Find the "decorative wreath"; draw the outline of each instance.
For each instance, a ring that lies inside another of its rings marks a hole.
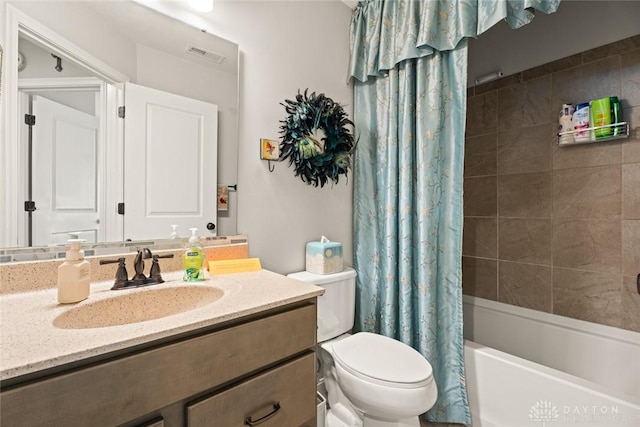
[[[289,115],[282,123],[281,129],[280,156],[281,160],[289,159],[289,165],[295,164],[295,175],[300,176],[303,181],[310,185],[322,187],[330,180],[337,184],[342,173],[346,176],[351,164],[351,158],[354,148],[354,138],[347,126],[353,124],[341,106],[323,94],[311,93],[309,96],[307,88],[302,95],[299,90],[295,100],[286,100],[282,104]]]

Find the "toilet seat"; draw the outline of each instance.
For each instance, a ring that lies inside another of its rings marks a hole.
[[[421,388],[429,385],[433,380],[433,373],[432,368],[428,361],[416,350],[401,342],[385,336],[365,332],[361,332],[341,340],[332,345],[332,351],[335,363],[339,364],[345,371],[365,381],[393,388]]]

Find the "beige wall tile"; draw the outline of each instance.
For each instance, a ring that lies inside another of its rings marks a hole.
[[[609,219],[619,218],[621,213],[621,170],[620,165],[599,167],[559,170],[553,172],[553,212],[554,218],[576,218]]]
[[[473,177],[464,179],[464,216],[485,216],[492,217],[497,215],[497,179],[494,175],[489,177]]]
[[[583,64],[582,63],[582,53],[567,57],[527,70],[523,71],[523,80],[527,81],[534,78],[545,76],[552,73],[557,72]]]
[[[467,138],[465,144],[464,176],[477,176],[496,175],[497,167],[497,159],[496,155],[497,145],[497,133]]]
[[[498,151],[497,166],[499,175],[521,173],[547,171],[551,170],[551,150],[554,139],[555,127],[548,123],[527,128],[503,132],[498,132]]]
[[[632,163],[630,162],[640,163],[640,139],[636,140],[630,141],[622,145],[623,149],[623,162],[626,163]],[[639,134],[640,132],[640,126],[639,129]]]
[[[632,51],[622,54],[621,59],[621,78],[623,83],[622,87],[621,102],[624,107],[633,106],[640,106],[640,48]]]
[[[496,132],[497,114],[497,96],[496,92],[491,92],[486,94],[475,96],[468,99],[467,106],[467,114],[466,137],[470,137],[488,133]]]
[[[621,236],[619,220],[590,220],[568,219],[555,219],[553,229],[553,267],[561,267],[576,268],[616,274],[621,274]]]
[[[640,47],[640,36],[636,36],[612,43],[596,48],[590,50],[583,53],[584,61],[585,63],[606,58],[607,57],[616,55],[636,49]]]
[[[497,261],[463,256],[462,259],[462,272],[463,294],[475,296],[486,299],[497,300]]]
[[[617,327],[622,327],[621,304],[622,276],[577,270],[572,270],[553,267],[553,313],[574,318]]]
[[[624,219],[640,219],[640,163],[622,164],[622,214]]]
[[[519,219],[499,218],[498,227],[498,258],[501,260],[506,260],[546,265],[551,265],[551,249],[552,221],[549,219]]]
[[[620,164],[622,156],[622,147],[624,143],[614,141],[610,142],[593,144],[569,146],[560,147],[556,144],[553,145],[552,153],[553,157],[553,170],[562,169],[610,165],[616,165]]]
[[[464,217],[463,248],[463,255],[487,258],[497,258],[497,218],[480,218]]]
[[[504,131],[525,128],[549,122],[556,114],[551,112],[556,110],[551,103],[551,76],[540,77],[518,85],[514,85],[504,88],[498,90],[498,131]]]
[[[634,276],[640,273],[640,220],[622,220],[622,274]]]
[[[629,330],[640,332],[640,295],[637,288],[637,276],[624,276],[623,280],[622,307],[622,327]]]
[[[552,308],[552,282],[551,267],[528,264],[524,264],[504,261],[499,261],[499,265],[498,300],[505,303],[547,312],[551,312]]]
[[[551,172],[543,172],[539,173],[518,174],[510,175],[502,175],[498,177],[498,213],[500,217],[524,217],[551,218],[552,208],[552,181]]]
[[[640,272],[640,35],[521,72],[514,77],[479,86],[472,91],[479,99],[470,100],[470,130],[465,157],[465,177],[476,176],[490,179],[471,181],[465,178],[465,215],[488,218],[475,218],[466,231],[463,252],[488,259],[464,257],[467,271],[467,293],[479,292],[509,303],[546,311],[554,294],[561,314],[586,320],[638,330],[640,321],[638,295],[632,292],[630,279]],[[630,139],[563,148],[557,147],[557,115],[562,104],[570,102],[575,104],[607,96],[619,96],[623,105],[623,119],[631,124]],[[557,290],[532,294],[527,292],[543,281],[551,265],[560,272],[553,285]],[[492,264],[493,228],[497,214],[498,266]],[[584,287],[603,290],[591,296]],[[622,275],[628,276],[624,294],[622,290]],[[493,275],[499,284],[496,295],[493,285]],[[495,148],[495,163],[491,158],[492,144]],[[474,283],[479,276],[481,285],[478,289]],[[494,182],[498,191],[490,194]]]
[[[575,105],[595,99],[612,96],[621,96],[620,72],[620,56],[616,56],[587,64],[554,74],[552,84],[552,104],[556,117],[563,103],[572,103]]]

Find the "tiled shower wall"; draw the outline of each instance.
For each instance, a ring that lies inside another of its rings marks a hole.
[[[640,271],[640,35],[572,56],[483,85],[469,89],[466,136],[464,198],[463,293],[542,311],[640,332],[640,296],[636,290],[636,278]],[[623,140],[560,148],[556,142],[558,115],[563,103],[579,103],[606,96],[618,96],[622,102],[624,120],[630,122],[631,138]]]

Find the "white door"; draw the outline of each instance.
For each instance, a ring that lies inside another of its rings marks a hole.
[[[217,106],[212,104],[129,83],[125,87],[126,114],[125,118],[124,179],[125,214],[124,219],[124,238],[135,240],[169,237],[172,224],[177,224],[180,237],[188,236],[188,228],[195,227],[199,229],[198,235],[210,234],[206,226],[217,222]]]
[[[33,245],[43,245],[66,242],[73,234],[90,242],[95,242],[102,238],[99,214],[98,169],[98,135],[99,119],[95,117],[40,96],[33,96],[32,112],[36,117],[36,124],[33,128],[33,198],[37,209],[33,214]]]

